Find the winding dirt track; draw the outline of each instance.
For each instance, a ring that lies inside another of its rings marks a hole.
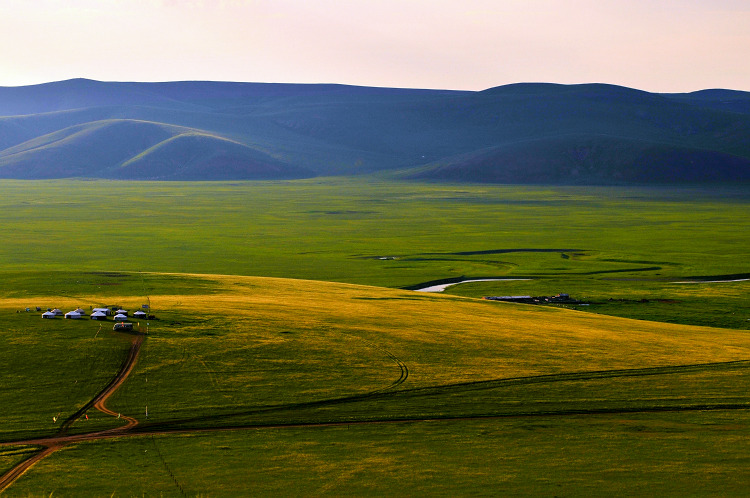
[[[44,447],[39,452],[18,464],[0,478],[0,494],[30,468],[38,462],[68,444],[81,441],[115,436],[136,427],[140,421],[132,417],[120,416],[126,421],[126,425],[112,429],[85,434],[75,435],[67,435],[69,428],[92,407],[106,414],[113,416],[119,415],[106,407],[106,401],[125,381],[135,365],[144,339],[143,335],[138,334],[133,336],[128,354],[114,378],[90,401],[64,421],[58,433],[52,437],[9,443],[15,445],[36,445]]]
[[[101,412],[111,416],[118,416],[126,421],[126,425],[105,431],[105,433],[122,432],[126,431],[138,425],[139,421],[132,417],[118,414],[107,408],[105,404],[110,395],[126,380],[134,367],[144,339],[144,335],[137,335],[132,342],[128,355],[120,370],[112,383],[98,396],[93,401],[93,407]]]

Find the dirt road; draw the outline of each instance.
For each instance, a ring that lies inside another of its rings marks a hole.
[[[0,494],[30,468],[38,462],[68,444],[89,439],[112,437],[136,427],[139,423],[137,419],[127,416],[120,417],[127,423],[123,426],[98,432],[78,435],[67,435],[69,428],[92,407],[111,416],[119,415],[106,407],[106,401],[124,382],[135,366],[145,336],[139,334],[132,336],[131,345],[127,356],[121,365],[116,375],[94,398],[65,420],[57,434],[51,437],[11,443],[15,445],[37,445],[43,447],[39,452],[18,464],[0,478]]]

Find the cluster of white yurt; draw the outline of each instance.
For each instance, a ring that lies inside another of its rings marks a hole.
[[[124,309],[118,309],[116,312],[109,308],[93,308],[91,311],[90,319],[95,320],[107,320],[108,317],[114,314],[113,318],[115,322],[124,322],[128,319],[129,311]],[[85,309],[79,308],[64,314],[64,319],[80,319],[86,316]],[[63,313],[60,309],[49,309],[42,314],[42,318],[49,319],[55,318],[59,316],[63,316]],[[146,319],[148,315],[143,311],[139,310],[133,313],[133,318],[140,319]]]

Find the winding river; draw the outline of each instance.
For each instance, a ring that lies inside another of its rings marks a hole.
[[[456,282],[433,285],[424,288],[414,289],[415,291],[420,292],[443,292],[447,288],[456,285],[473,282],[503,281],[527,281],[533,279],[523,278],[499,278],[495,279],[469,279]]]

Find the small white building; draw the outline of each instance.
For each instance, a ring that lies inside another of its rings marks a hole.
[[[127,320],[127,316],[123,314],[118,314],[114,316],[114,320],[120,322]]]
[[[133,315],[134,318],[140,318],[144,319],[148,316],[147,315],[145,312],[141,311],[135,311]]]
[[[72,311],[65,314],[65,319],[81,319],[81,314],[76,311]]]
[[[57,315],[56,315],[50,311],[48,311],[42,314],[42,318],[48,319],[52,319],[56,318]]]
[[[95,311],[91,314],[90,318],[93,320],[106,320],[107,316],[107,314],[102,311]]]
[[[85,316],[86,315],[85,311],[81,308],[78,308],[74,311],[80,314],[81,316]]]
[[[93,311],[94,313],[99,312],[104,313],[105,316],[109,316],[111,314],[111,310],[107,308],[94,308]]]
[[[51,314],[52,313],[56,316],[63,316],[64,314],[60,309],[54,308],[56,309],[51,310]]]

